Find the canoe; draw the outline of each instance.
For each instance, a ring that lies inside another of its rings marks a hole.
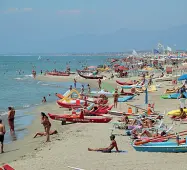
[[[133,144],[135,143],[134,141],[132,145],[133,147],[136,151],[147,152],[160,152],[177,153],[182,153],[187,152],[187,143],[181,144],[179,145],[175,142],[168,141],[166,142],[151,142],[141,145],[137,145]]]
[[[46,73],[47,75],[58,76],[69,76],[70,74],[69,73],[59,72],[50,72]]]
[[[125,102],[134,98],[134,96],[124,96],[126,97],[122,97],[118,98],[118,102]]]
[[[116,79],[116,83],[118,83],[120,85],[133,85],[132,81],[130,82],[121,82],[117,80]]]
[[[180,110],[179,109],[177,110],[173,110],[167,113],[167,115],[174,116],[179,116],[180,114]],[[183,112],[184,110],[186,114],[187,113],[187,109],[183,109]]]
[[[123,86],[120,87],[124,89],[139,88],[142,88],[142,86],[136,85],[125,85]]]
[[[94,116],[85,116],[82,118],[81,119],[79,115],[71,116],[73,115],[60,115],[48,113],[49,117],[53,120],[66,121],[76,123],[107,123],[111,121],[113,119],[108,117]]]
[[[108,114],[108,112],[112,109],[113,105],[109,106],[103,106],[105,107],[100,106],[97,110],[93,112],[94,111],[89,111],[85,112],[85,115],[90,116],[102,116],[106,114]]]
[[[92,76],[82,74],[82,72],[78,70],[77,69],[77,73],[78,73],[80,77],[82,77],[86,79],[103,79],[103,76],[98,76],[90,75]]]

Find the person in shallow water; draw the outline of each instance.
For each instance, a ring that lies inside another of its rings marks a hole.
[[[3,146],[4,148],[3,142],[4,144],[4,136],[6,132],[4,124],[3,125],[1,118],[0,121],[0,140],[1,148],[0,153],[4,153],[4,152],[3,148],[4,150]]]
[[[102,148],[94,149],[88,148],[88,151],[99,151],[109,153],[115,148],[117,152],[119,152],[118,148],[117,143],[115,140],[115,135],[111,135],[110,138],[111,142],[110,146],[106,148]]]
[[[10,132],[13,133],[14,131],[14,122],[15,112],[14,108],[10,107],[8,107],[8,121],[10,129]]]
[[[46,97],[44,95],[42,102],[42,103],[46,103],[47,101],[46,102]]]

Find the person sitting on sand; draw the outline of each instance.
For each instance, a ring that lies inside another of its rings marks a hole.
[[[0,153],[4,153],[3,147],[4,145],[3,146],[4,140],[4,136],[6,132],[4,124],[3,125],[1,118],[0,120],[0,142],[1,146]]]
[[[46,132],[37,132],[33,138],[36,138],[38,136],[46,136],[47,135]],[[50,130],[49,135],[57,134],[58,133],[57,130],[53,130],[55,131],[51,131]]]
[[[119,152],[118,148],[117,143],[115,140],[115,135],[111,135],[110,138],[111,142],[110,146],[106,148],[102,148],[94,149],[88,148],[88,151],[99,151],[109,153],[115,148],[117,152]]]
[[[46,138],[47,136],[46,142],[50,142],[50,135],[49,137],[50,133],[51,123],[50,122],[47,115],[43,112],[41,112],[41,124],[43,124],[45,132],[46,132]]]
[[[124,113],[121,119],[117,121],[122,122],[126,123],[124,124],[129,124],[130,122],[130,121],[127,115]]]
[[[42,103],[46,103],[47,101],[46,102],[46,97],[44,95],[42,102]]]

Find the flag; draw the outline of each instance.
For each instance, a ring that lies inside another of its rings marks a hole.
[[[171,47],[167,46],[167,51],[171,52],[172,51]]]
[[[160,52],[158,50],[154,49],[153,52],[155,54],[159,54]]]
[[[134,49],[132,53],[133,56],[137,56],[138,55],[136,51]]]

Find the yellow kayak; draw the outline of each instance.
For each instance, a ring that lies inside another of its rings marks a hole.
[[[179,109],[177,110],[173,110],[167,113],[167,115],[174,116],[179,116],[180,114],[180,110]],[[187,113],[187,109],[184,109],[185,113]]]

